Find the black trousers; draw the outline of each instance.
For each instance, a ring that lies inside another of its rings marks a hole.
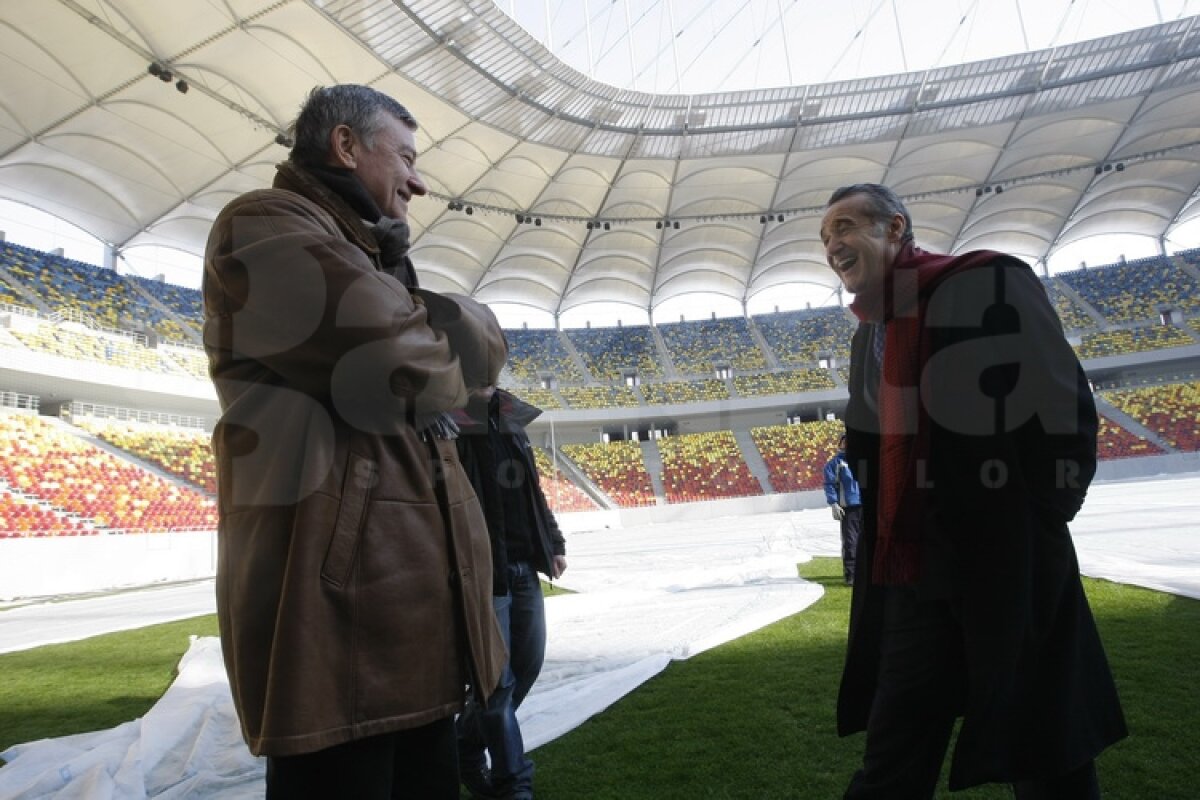
[[[449,717],[423,727],[360,739],[309,754],[267,758],[266,800],[330,800],[334,798],[353,798],[357,800],[459,800],[459,787],[456,739],[453,718]]]
[[[863,513],[862,506],[851,506],[844,509],[845,513],[840,523],[844,579],[847,584],[853,584],[856,566],[856,556],[859,538],[861,533]]]
[[[965,658],[961,627],[950,603],[943,600],[919,600],[914,588],[886,588],[879,680],[868,723],[863,765],[854,775],[844,797],[848,800],[928,800],[933,797],[956,719],[960,715],[965,695]],[[1021,781],[1013,787],[1017,800],[1098,800],[1100,795],[1093,761],[1069,773],[1044,780]]]

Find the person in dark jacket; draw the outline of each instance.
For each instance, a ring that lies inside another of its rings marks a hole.
[[[839,522],[842,551],[843,572],[845,583],[851,586],[854,582],[857,545],[861,530],[862,512],[860,489],[845,456],[845,434],[839,438],[839,449],[824,466],[824,492],[834,519]]]
[[[1083,589],[1068,524],[1082,504],[1096,464],[1097,417],[1089,385],[1040,281],[1025,263],[999,252],[979,251],[950,256],[927,253],[913,244],[911,215],[893,191],[877,184],[857,184],[834,192],[819,229],[829,264],[855,298],[851,308],[861,321],[852,341],[847,423],[847,456],[863,491],[864,518],[837,717],[839,735],[866,731],[864,759],[845,792],[845,798],[932,798],[956,718],[963,719],[948,774],[951,791],[989,782],[1011,782],[1018,798],[1099,798],[1095,757],[1127,734],[1115,684]]]
[[[472,393],[468,407],[451,415],[459,428],[457,447],[467,475],[482,505],[491,540],[493,605],[511,655],[498,687],[487,702],[470,702],[458,721],[461,780],[474,797],[531,800],[534,765],[525,752],[516,711],[539,675],[544,659],[546,636],[544,602],[538,572],[555,580],[566,570],[565,542],[541,487],[530,441],[525,429],[542,411],[500,388],[488,387]],[[490,758],[490,770],[485,763],[485,750]]]

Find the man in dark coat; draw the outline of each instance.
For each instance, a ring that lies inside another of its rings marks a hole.
[[[1094,757],[1127,734],[1115,687],[1083,589],[1067,524],[1079,510],[1095,468],[1097,418],[1089,386],[1040,282],[1026,264],[1000,253],[980,251],[953,256],[926,253],[913,245],[911,216],[897,196],[883,185],[857,184],[833,193],[820,230],[829,264],[856,299],[851,307],[861,321],[852,343],[846,453],[863,492],[864,524],[858,554],[845,666],[838,701],[838,734],[867,731],[863,764],[851,780],[845,798],[932,798],[956,718],[963,718],[950,769],[951,790],[992,782],[1012,782],[1019,798],[1099,798]]]
[[[456,443],[465,471],[483,507],[491,541],[493,605],[511,655],[495,691],[486,702],[471,701],[458,722],[461,778],[473,797],[503,800],[532,800],[533,763],[526,753],[516,711],[539,675],[544,659],[546,639],[545,611],[539,572],[554,580],[566,570],[565,541],[542,490],[527,427],[542,411],[505,390],[490,386],[473,392],[468,407],[452,413],[460,432]],[[490,770],[485,767],[485,750],[490,758]]]

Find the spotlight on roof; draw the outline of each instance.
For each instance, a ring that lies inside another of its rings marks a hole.
[[[174,76],[168,68],[159,62],[155,61],[149,65],[148,70],[149,73],[164,82],[171,82]]]
[[[1094,172],[1095,175],[1101,175],[1104,170],[1102,166],[1096,166]]]
[[[542,219],[540,218],[535,218],[534,222],[535,226],[541,226],[542,224]]]
[[[765,225],[767,221],[767,217],[765,215],[761,215],[759,220],[761,224]]]
[[[591,221],[587,221],[586,224],[586,229],[591,230],[594,228],[593,224]]]
[[[1115,170],[1119,172],[1124,170],[1125,166],[1123,162],[1118,162],[1115,166]]]
[[[680,224],[677,220],[672,223],[672,227],[677,230],[680,228]]]
[[[274,142],[278,145],[289,149],[294,146],[294,139],[281,132],[274,137]]]
[[[189,86],[187,82],[183,79],[179,79],[175,85],[175,89],[182,94],[186,94],[189,90]]]
[[[611,229],[610,223],[606,221],[603,225],[603,229],[607,231]]]
[[[663,221],[660,220],[655,222],[655,228],[660,231],[663,227]]]
[[[783,222],[784,220],[784,215],[781,213],[776,216],[776,220],[779,222]]]
[[[984,191],[982,187],[975,189],[975,196],[977,197],[981,197],[984,193]]]
[[[1003,186],[996,186],[995,189],[995,193],[998,194],[1002,193],[1004,190]]]
[[[467,206],[465,209],[465,213],[468,215],[473,215],[474,211],[473,212],[473,207]]]

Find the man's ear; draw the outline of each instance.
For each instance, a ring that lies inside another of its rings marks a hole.
[[[906,226],[906,222],[904,216],[899,213],[894,213],[889,222],[887,232],[889,241],[900,241],[903,236]]]
[[[352,129],[347,124],[340,124],[331,129],[328,152],[328,165],[350,169],[357,168],[357,157],[361,144]]]

